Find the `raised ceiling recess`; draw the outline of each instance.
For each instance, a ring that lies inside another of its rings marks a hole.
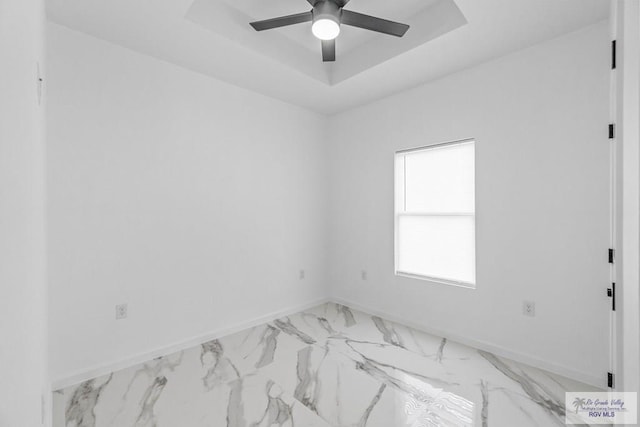
[[[371,0],[365,3],[354,1],[344,6],[344,11],[351,11],[352,4],[361,13],[407,24],[411,29],[402,38],[393,37],[358,26],[341,25],[339,39],[329,53],[323,43],[325,62],[320,59],[320,41],[313,35],[310,20],[300,21],[299,25],[284,26],[266,31],[256,32],[249,23],[271,19],[275,17],[300,14],[309,13],[310,5],[304,0],[195,0],[185,16],[188,20],[217,34],[230,39],[239,44],[329,85],[336,84],[464,25],[468,22],[453,0],[407,0],[403,1]],[[335,62],[330,61],[336,56],[340,59]]]

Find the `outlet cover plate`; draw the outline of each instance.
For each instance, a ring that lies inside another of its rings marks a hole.
[[[120,305],[116,305],[116,320],[119,320],[127,318],[128,314],[128,308],[127,304],[118,304]]]
[[[535,302],[531,301],[523,301],[523,315],[530,317],[535,317]]]

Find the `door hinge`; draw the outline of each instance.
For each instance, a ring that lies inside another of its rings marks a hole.
[[[609,249],[608,252],[608,262],[612,264],[614,263],[615,259],[615,250],[613,249]]]
[[[611,45],[611,67],[612,69],[616,69],[616,59],[617,49],[616,40],[612,40]]]
[[[614,139],[615,137],[615,125],[613,124],[609,124],[608,127],[608,138],[610,139]]]
[[[612,283],[612,287],[611,288],[607,288],[607,296],[611,298],[612,299],[612,303],[611,307],[612,311],[615,311],[616,309],[615,290],[615,283]]]
[[[615,377],[613,373],[609,372],[608,371],[607,378],[607,384],[609,388],[614,388],[615,383],[614,382]]]

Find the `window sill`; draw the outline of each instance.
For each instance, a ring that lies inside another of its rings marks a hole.
[[[438,278],[410,273],[399,271],[395,271],[396,276],[427,281],[435,283],[442,284],[459,287],[470,289],[476,289],[476,283],[471,283]]]

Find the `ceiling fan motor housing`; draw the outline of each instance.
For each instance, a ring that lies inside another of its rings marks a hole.
[[[328,0],[320,1],[315,4],[313,10],[313,22],[323,19],[328,19],[340,24],[341,9],[335,2]]]

